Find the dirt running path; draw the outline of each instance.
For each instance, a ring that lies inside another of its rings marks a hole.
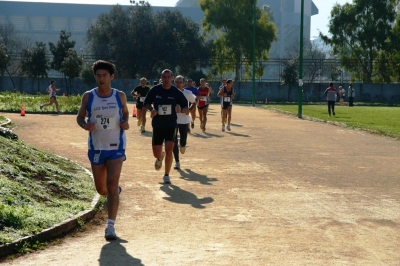
[[[223,133],[220,128],[218,105],[212,105],[206,133],[200,132],[198,120],[193,135],[189,136],[187,150],[181,161],[182,171],[172,170],[171,176],[173,184],[169,186],[161,184],[163,172],[155,172],[151,147],[151,133],[140,134],[135,120],[131,119],[131,128],[128,132],[129,143],[121,180],[123,190],[116,228],[120,241],[109,243],[104,241],[104,223],[76,237],[68,237],[58,245],[3,263],[10,265],[236,265],[400,265],[400,141],[326,124],[303,120],[259,108],[235,105],[232,131]],[[19,126],[15,131],[21,139],[41,149],[52,151],[89,167],[86,155],[86,133],[76,125],[74,115],[34,115],[4,114]]]

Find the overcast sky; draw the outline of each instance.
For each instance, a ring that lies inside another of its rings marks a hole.
[[[313,0],[315,4],[319,10],[319,14],[312,17],[311,24],[311,36],[318,36],[319,30],[325,34],[328,34],[327,26],[331,10],[335,3],[338,3],[342,5],[348,2],[353,2],[349,0]],[[44,2],[67,3],[94,4],[115,5],[113,4],[130,5],[130,0],[67,0],[45,0],[41,1],[33,0],[22,0],[25,2]],[[178,0],[147,0],[153,6],[175,6]]]

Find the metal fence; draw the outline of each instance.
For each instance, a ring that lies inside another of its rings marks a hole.
[[[309,83],[325,83],[331,81],[339,83],[347,83],[352,79],[353,75],[345,70],[338,59],[327,59],[320,58],[316,59],[303,59],[303,81]],[[216,58],[209,60],[208,66],[201,65],[203,64],[199,62],[196,63],[197,69],[195,70],[201,71],[206,74],[209,81],[218,81],[223,77],[232,79],[239,82],[251,82],[251,76],[246,71],[246,65],[251,66],[251,62],[245,58],[239,62],[240,69],[238,75],[236,75],[236,61],[228,59],[223,60]],[[291,60],[282,58],[272,58],[267,61],[260,61],[255,63],[264,67],[264,75],[256,79],[257,82],[276,82],[283,83],[282,74],[285,68]],[[13,76],[23,76],[17,69],[21,61],[21,54],[11,54],[11,67],[15,71],[11,71]],[[94,55],[81,54],[81,58],[85,64],[90,64],[103,57]],[[212,66],[222,61],[223,63],[223,68],[227,70],[222,73],[216,73]],[[63,76],[62,74],[54,70],[49,70],[49,77],[55,78],[59,78]],[[130,76],[120,76],[117,78],[126,79],[135,78]],[[387,64],[394,64],[399,65],[400,62],[387,61]],[[53,56],[52,54],[47,54],[48,58],[52,60]],[[117,66],[118,69],[118,62],[114,62]],[[152,78],[156,77],[148,77]]]

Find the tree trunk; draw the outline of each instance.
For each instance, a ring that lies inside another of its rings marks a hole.
[[[13,86],[13,90],[15,90],[15,84],[11,75],[7,69],[6,70],[12,82]]]
[[[72,80],[71,82],[72,78],[69,78],[69,86],[68,95],[71,95],[72,93]]]

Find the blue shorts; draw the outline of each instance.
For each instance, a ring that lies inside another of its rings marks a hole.
[[[123,157],[125,162],[126,159],[125,152],[125,150],[88,150],[88,157],[92,165],[100,165],[104,163],[108,160],[113,160],[118,159]]]

